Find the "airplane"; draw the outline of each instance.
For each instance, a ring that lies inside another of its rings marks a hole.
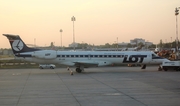
[[[83,69],[89,67],[107,66],[115,64],[140,64],[142,65],[141,69],[146,69],[146,64],[158,64],[158,65],[162,64],[163,61],[169,61],[168,59],[160,57],[153,52],[149,51],[63,51],[49,50],[45,50],[29,47],[26,45],[20,37],[19,35],[7,34],[2,34],[7,37],[9,41],[13,52],[15,56],[26,61],[33,62],[41,64],[59,64],[64,65],[68,67],[76,67],[76,72],[80,73],[85,70]]]

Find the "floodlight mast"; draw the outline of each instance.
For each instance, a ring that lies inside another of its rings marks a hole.
[[[178,36],[178,17],[177,17],[179,13],[179,9],[180,7],[176,7],[175,9],[176,23],[176,59],[179,59],[179,50],[178,41],[179,43]]]
[[[63,49],[62,44],[62,33],[63,31],[64,30],[60,29],[60,33],[61,41],[61,49]]]
[[[73,16],[71,19],[72,22],[73,20],[73,46],[75,52],[75,40],[74,27],[74,21],[76,21],[75,17]]]

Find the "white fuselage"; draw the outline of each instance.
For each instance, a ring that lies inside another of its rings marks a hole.
[[[68,66],[75,66],[75,64],[83,64],[85,67],[87,64],[87,67],[92,65],[93,66],[104,66],[114,64],[127,64],[131,63],[136,64],[160,64],[164,61],[168,61],[167,59],[157,58],[158,56],[152,52],[148,51],[107,51],[64,51],[46,50],[39,50],[41,51],[27,52],[21,53],[17,55],[16,56],[27,61],[43,64],[43,63],[56,64],[60,64]]]

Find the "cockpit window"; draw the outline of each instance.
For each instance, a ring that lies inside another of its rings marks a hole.
[[[152,54],[152,57],[157,57],[157,55],[156,54]]]

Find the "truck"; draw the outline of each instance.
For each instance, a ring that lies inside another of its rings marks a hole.
[[[161,68],[165,71],[169,70],[170,69],[177,70],[175,71],[180,71],[180,61],[164,61],[161,66]]]

